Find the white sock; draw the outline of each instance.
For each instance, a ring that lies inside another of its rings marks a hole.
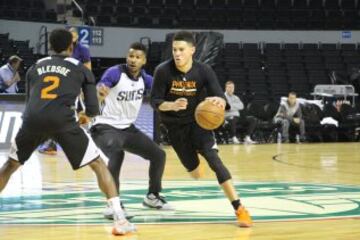
[[[120,201],[119,197],[114,197],[112,198],[111,198],[107,200],[108,204],[114,211],[115,212],[122,212],[122,209],[120,205]]]

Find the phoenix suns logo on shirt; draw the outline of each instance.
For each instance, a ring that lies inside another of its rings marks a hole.
[[[196,81],[188,80],[185,81],[181,80],[173,80],[172,83],[170,90],[170,93],[175,95],[182,96],[195,96],[197,91],[196,85]]]
[[[236,189],[240,192],[243,204],[248,208],[255,221],[276,221],[336,218],[360,217],[360,187],[351,186],[296,183],[270,182],[254,183],[239,183],[235,184]],[[16,189],[7,187],[0,197],[0,224],[89,224],[108,223],[109,221],[103,218],[102,211],[105,207],[104,198],[97,188],[96,182],[80,183],[69,183],[43,184],[34,189],[34,185],[29,185],[29,189]],[[131,220],[135,223],[152,223],[235,222],[234,211],[215,181],[167,181],[163,183],[164,189],[163,193],[168,201],[175,207],[176,211],[161,211],[146,209],[142,206],[142,201],[147,191],[147,181],[128,181],[122,184],[122,199],[129,213],[135,217]]]

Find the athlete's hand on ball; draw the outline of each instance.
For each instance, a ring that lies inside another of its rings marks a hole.
[[[178,98],[177,100],[173,102],[173,110],[176,111],[185,110],[187,108],[188,102],[186,98]]]
[[[206,100],[212,102],[213,104],[218,106],[222,108],[223,110],[224,108],[225,110],[226,102],[223,98],[215,96],[213,97],[207,97]]]

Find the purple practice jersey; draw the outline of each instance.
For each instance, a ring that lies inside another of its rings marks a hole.
[[[72,57],[78,60],[83,63],[90,62],[91,60],[90,52],[88,47],[79,43],[77,43],[75,44],[73,52]]]
[[[145,91],[151,89],[152,81],[152,76],[148,75],[143,69],[140,75],[137,79],[132,78],[128,72],[125,63],[120,65],[117,65],[110,68],[104,73],[99,83],[104,85],[110,88],[109,95],[105,98],[103,107],[102,105],[101,115],[95,118],[94,124],[107,124],[120,129],[128,128],[132,124],[134,123],[138,116],[142,103],[143,98]]]

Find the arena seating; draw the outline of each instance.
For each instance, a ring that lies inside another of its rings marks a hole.
[[[24,21],[47,22],[57,22],[57,15],[54,9],[46,9],[45,4],[43,0],[25,0],[27,1],[19,0],[0,0],[0,19],[19,20]]]
[[[261,101],[278,100],[280,96],[284,96],[291,90],[296,91],[300,97],[311,98],[310,94],[316,84],[330,84],[330,75],[333,71],[339,76],[343,76],[344,79],[348,79],[352,68],[357,67],[360,60],[360,54],[356,44],[343,44],[339,45],[335,44],[319,43],[314,44],[280,43],[226,43],[218,58],[214,69],[217,74],[222,85],[228,80],[233,80],[236,84],[236,94],[243,96],[245,101],[257,100]],[[162,49],[165,43],[157,42],[153,42],[150,47],[149,58],[149,62],[151,66],[155,66],[160,62]]]
[[[360,28],[359,14],[356,0],[295,0],[244,0],[242,1],[236,0],[122,0],[78,0],[85,10],[87,17],[95,17],[99,26],[123,26],[159,28],[193,28],[195,25],[197,29],[267,29],[310,30],[323,29],[334,30],[351,29],[355,30]],[[81,14],[74,6],[73,11],[74,16],[80,17]]]

